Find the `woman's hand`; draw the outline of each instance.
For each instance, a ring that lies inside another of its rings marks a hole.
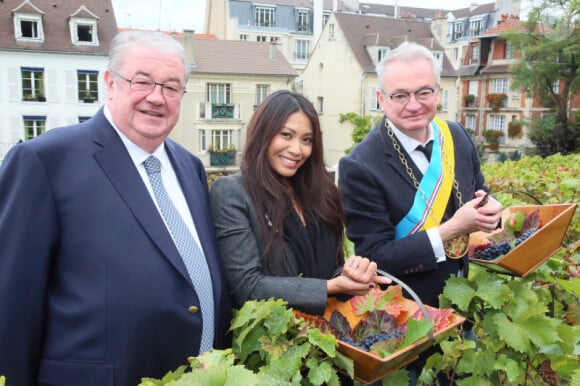
[[[352,295],[364,295],[377,284],[391,284],[391,279],[377,274],[377,263],[371,262],[368,258],[364,258],[359,256],[350,256],[346,261],[340,276],[327,281],[327,292],[329,295],[341,293]]]

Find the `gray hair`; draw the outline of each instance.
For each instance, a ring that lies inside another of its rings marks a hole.
[[[184,70],[184,80],[187,82],[189,71],[187,56],[184,46],[178,41],[172,37],[164,33],[152,31],[124,31],[117,34],[113,39],[110,47],[109,54],[108,71],[118,71],[123,63],[126,52],[131,46],[136,45],[146,46],[155,50],[160,53],[167,54],[173,54],[180,58],[183,64]]]
[[[384,76],[388,69],[389,64],[396,60],[410,61],[414,59],[419,59],[421,58],[426,59],[431,63],[436,83],[439,84],[441,75],[441,67],[438,60],[428,48],[415,42],[405,41],[396,48],[388,52],[388,53],[376,66],[376,72],[381,90],[383,86]]]

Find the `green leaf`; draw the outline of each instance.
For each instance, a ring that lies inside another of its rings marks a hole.
[[[530,348],[530,342],[527,336],[527,332],[518,325],[509,320],[505,314],[501,313],[494,315],[493,319],[497,328],[497,333],[500,338],[515,350],[519,352],[527,352]]]
[[[175,371],[168,371],[161,380],[150,378],[142,378],[140,386],[158,386],[165,385],[169,386],[174,384],[184,373],[189,366],[183,365],[178,367]],[[1,377],[0,380],[1,382]]]
[[[409,378],[408,371],[407,371],[403,369],[399,369],[385,377],[381,380],[383,386],[402,385],[407,385],[409,382]]]
[[[335,337],[331,334],[324,334],[318,329],[312,329],[308,331],[308,339],[311,344],[321,349],[325,354],[331,358],[335,356],[337,351],[336,348],[338,343]]]
[[[576,297],[580,297],[580,278],[574,277],[572,277],[566,280],[560,279],[556,281],[562,288],[569,292],[574,294]]]
[[[403,348],[413,344],[421,339],[426,337],[429,331],[432,329],[433,325],[432,323],[428,321],[423,319],[419,320],[409,318],[407,322],[407,330],[403,342],[399,348]]]
[[[476,295],[477,297],[477,292],[473,289],[470,283],[467,279],[463,278],[451,277],[446,282],[443,293],[446,297],[462,311],[467,311],[471,302]]]
[[[517,381],[522,373],[523,373],[523,369],[520,363],[513,360],[504,355],[501,355],[497,358],[495,367],[499,370],[503,371],[510,383],[515,382],[517,383]]]
[[[315,358],[311,358],[307,363],[309,369],[307,377],[309,381],[314,385],[321,385],[328,382],[331,378],[333,372],[332,369],[332,365],[328,362],[324,361],[319,363]]]
[[[338,368],[341,369],[346,372],[349,377],[353,378],[354,376],[354,364],[353,360],[336,350],[336,354],[333,360],[334,365]]]

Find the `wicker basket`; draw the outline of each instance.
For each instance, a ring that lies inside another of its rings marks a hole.
[[[576,209],[576,204],[554,204],[550,205],[515,206],[504,209],[501,219],[505,222],[509,215],[515,212],[520,212],[528,214],[538,210],[540,218],[540,227],[533,235],[506,254],[494,260],[483,260],[473,258],[469,261],[492,271],[523,277],[527,275],[553,255],[560,250],[564,236]],[[485,244],[489,242],[488,238],[490,234],[482,232],[476,232],[470,235],[470,244],[475,245]]]

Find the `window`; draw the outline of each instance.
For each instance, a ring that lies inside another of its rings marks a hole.
[[[258,35],[256,40],[258,41],[256,42],[266,42],[267,40],[267,36],[259,35]]]
[[[389,52],[389,48],[379,48],[378,53],[378,62],[382,62],[380,61],[387,56]]]
[[[300,32],[305,32],[309,31],[309,11],[307,10],[301,10],[301,9],[297,11],[297,23],[296,30]]]
[[[45,132],[46,128],[46,116],[23,116],[24,130],[24,137],[26,141],[31,139]]]
[[[477,44],[472,44],[471,46],[471,50],[470,63],[471,65],[471,62],[477,62],[479,59],[479,45]]]
[[[441,111],[448,111],[448,108],[449,90],[445,89],[441,89],[440,94],[441,95],[440,97]]]
[[[317,106],[318,112],[319,114],[323,114],[324,110],[324,98],[322,97],[317,97]]]
[[[552,83],[552,89],[553,93],[558,94],[559,94],[559,85],[560,83],[559,78]]]
[[[503,131],[505,134],[506,130],[506,117],[503,115],[490,115],[490,125],[489,129]],[[500,137],[500,141],[501,143],[501,139]]]
[[[274,27],[275,25],[275,9],[273,8],[260,7],[256,7],[255,12],[255,26]]]
[[[43,29],[41,16],[26,14],[28,15],[16,15],[14,20],[17,39],[22,40],[28,40],[43,41],[44,39]]]
[[[475,20],[471,21],[470,26],[470,35],[473,36],[477,36],[481,33],[482,29],[482,20],[480,19]]]
[[[465,128],[469,130],[470,132],[474,132],[475,131],[476,123],[476,116],[472,114],[467,114],[466,117],[465,124]]]
[[[335,24],[333,23],[332,22],[329,26],[329,40],[335,40],[336,36],[334,35],[336,34],[335,29]]]
[[[78,70],[77,73],[78,91],[78,95],[79,101],[82,101],[86,103],[93,103],[98,101],[98,71]]]
[[[211,144],[215,150],[226,149],[233,145],[234,145],[233,140],[233,130],[211,130],[212,139]]]
[[[42,68],[22,67],[21,70],[22,88],[22,92],[23,100],[28,101],[45,101],[44,74],[44,69]]]
[[[82,123],[86,121],[92,117],[89,116],[79,116],[78,119],[78,123]]]
[[[455,28],[455,33],[454,38],[457,39],[461,38],[463,35],[463,22],[458,22],[454,24]]]
[[[508,79],[502,78],[495,78],[497,79],[492,79],[491,86],[491,93],[507,93],[508,91]]]
[[[207,151],[207,145],[206,134],[206,130],[199,130],[199,145],[200,151]]]
[[[381,89],[375,85],[371,90],[370,97],[370,110],[373,111],[380,111],[381,109],[380,104],[377,97],[377,91]]]
[[[260,104],[269,94],[269,85],[256,85],[256,106]]]
[[[209,83],[207,86],[207,102],[211,103],[222,104],[229,104],[231,99],[230,90],[230,84]]]
[[[302,62],[304,62],[308,60],[309,56],[309,41],[305,40],[296,40],[295,45],[295,61]]]
[[[239,36],[239,40],[242,41],[247,41],[248,39],[248,35],[246,34],[240,34]]]
[[[504,58],[507,59],[515,59],[515,46],[511,43],[506,41],[505,44],[505,49]]]
[[[96,20],[91,19],[87,19],[71,18],[70,24],[71,36],[72,40],[75,44],[82,45],[94,45],[98,44],[98,40],[97,27]]]
[[[327,23],[330,16],[330,14],[328,13],[323,13],[322,20],[322,27],[324,27]]]

